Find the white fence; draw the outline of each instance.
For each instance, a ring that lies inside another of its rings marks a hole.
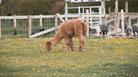
[[[15,16],[17,15],[11,16],[0,16],[0,38],[9,37],[27,37],[31,38],[35,37],[52,32],[54,33],[54,32],[57,28],[59,24],[65,20],[66,18],[70,19],[75,18],[80,18],[80,17],[89,22],[90,27],[94,28],[94,27],[98,25],[98,26],[101,25],[102,21],[100,20],[105,16],[99,15],[74,15],[76,14],[70,15],[72,14],[68,15],[62,15],[56,14],[58,15],[37,15],[21,16]],[[107,25],[112,25],[112,29],[113,27],[114,31],[112,30],[109,31],[109,35],[114,33],[119,33],[118,32],[115,31],[115,29],[119,29],[117,30],[120,32],[121,29],[122,33],[124,37],[124,32],[122,31],[124,31],[123,27],[120,28],[116,28],[115,24],[116,18],[115,20],[115,16],[113,13],[111,16],[110,14],[106,21]],[[128,16],[129,18],[129,25],[133,24],[132,20],[134,19],[137,20],[137,24],[138,22],[138,14],[135,14],[135,17],[131,12],[131,15],[125,16],[125,14],[123,14],[123,12],[119,14],[118,19],[119,21],[122,20],[122,23],[118,22],[118,25],[122,24],[121,25],[121,26],[124,25],[124,18],[125,20]],[[110,27],[109,28],[110,30]]]
[[[106,21],[107,23],[107,25],[109,25],[109,29],[113,28],[111,29],[113,30],[109,30],[108,35],[113,35],[113,34],[117,36],[120,35],[124,37],[125,35],[126,37],[125,28],[126,27],[130,26],[128,27],[130,27],[135,24],[138,24],[138,13],[131,13],[125,14],[122,9],[121,12],[119,12],[117,16],[113,13],[110,14]],[[111,23],[112,25],[111,27],[110,25]]]
[[[55,19],[55,16],[53,15],[47,15],[49,16],[41,15],[30,16],[32,15],[28,16],[0,16],[0,25],[1,29],[0,32],[1,36],[0,37],[4,36],[3,37],[5,36],[3,35],[8,35],[9,32],[9,34],[15,31],[16,33],[20,32],[21,29],[25,31],[22,31],[26,33],[27,31],[27,36],[30,37],[32,33],[34,26],[35,28],[37,24],[37,28],[39,27],[40,29],[44,27],[44,25],[46,25],[45,27],[47,30],[46,26],[47,28],[48,24],[51,25],[56,25],[54,24],[53,24]],[[43,22],[48,22],[47,21],[51,23],[45,23]],[[10,35],[13,36],[14,38],[14,35]],[[16,37],[18,35],[17,33]],[[25,23],[27,24],[24,24]],[[23,27],[24,26],[26,27]]]
[[[8,35],[12,37],[18,37],[18,36],[23,34],[22,38],[23,37],[35,37],[39,35],[41,35],[47,33],[48,33],[55,30],[57,26],[58,25],[62,22],[64,21],[65,17],[65,16],[66,15],[60,15],[60,16],[59,18],[59,14],[55,15],[37,15],[21,16],[15,16],[17,15],[11,16],[0,16],[0,38],[4,37],[8,37]],[[70,15],[66,16],[69,19],[81,17],[78,15]],[[38,33],[40,34],[35,35],[33,34]],[[43,31],[40,33],[38,32]],[[40,31],[37,31],[38,30]]]

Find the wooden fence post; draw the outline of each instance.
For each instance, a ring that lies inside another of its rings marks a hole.
[[[105,2],[105,0],[101,0],[101,6],[102,14],[105,15],[106,13]]]
[[[111,7],[108,7],[108,14],[112,13],[111,12]]]
[[[125,36],[124,27],[124,12],[125,11],[121,10],[121,22],[122,34],[123,38]]]
[[[128,21],[129,19],[129,26],[131,26],[131,18],[130,15]]]
[[[2,30],[1,19],[0,20],[0,40],[2,37]]]
[[[55,25],[56,29],[58,25],[58,18],[56,14],[55,16]],[[55,33],[57,33],[57,30],[55,30]]]
[[[128,14],[128,0],[125,0],[125,13]]]
[[[87,29],[86,36],[89,37],[90,36],[89,32],[89,28],[91,24],[92,26],[92,18],[89,14],[89,10],[85,11],[87,12],[85,16],[84,14],[84,17],[86,21],[87,25]],[[91,23],[90,24],[90,22],[91,22]]]
[[[42,19],[42,15],[40,13],[40,19],[39,20],[41,29],[43,29],[43,24]]]
[[[118,36],[118,30],[119,22],[118,9],[118,0],[115,0],[115,25],[116,29],[115,27],[116,33],[117,38]]]
[[[65,2],[65,20],[67,20],[68,19],[67,14],[68,16],[68,2]]]
[[[81,13],[81,9],[82,8],[78,7],[78,12],[79,16]]]
[[[105,19],[104,19],[106,27],[108,24],[107,23],[108,17],[107,13],[106,15],[105,13]]]
[[[17,35],[17,24],[16,15],[14,15],[13,23],[14,29],[14,35]]]
[[[32,28],[32,23],[31,16],[29,16],[28,19],[28,37],[31,38]]]
[[[115,16],[116,16],[115,19],[115,27],[116,35],[118,38],[119,34],[118,35],[120,21],[120,16],[118,12]]]

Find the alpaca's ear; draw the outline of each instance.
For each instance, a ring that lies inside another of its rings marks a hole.
[[[49,52],[52,48],[52,44],[49,40],[47,43],[46,41],[46,47]]]

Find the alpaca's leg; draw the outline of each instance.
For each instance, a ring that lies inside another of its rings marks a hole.
[[[68,49],[69,50],[74,51],[74,46],[72,37],[66,37],[65,40],[66,45]]]
[[[74,47],[73,40],[72,38],[69,38],[69,47],[70,47],[72,51],[74,51]]]
[[[78,37],[80,44],[79,51],[83,51],[84,50],[85,42],[85,37],[82,35],[78,36]]]
[[[133,31],[134,37],[136,35],[135,31]]]
[[[65,38],[63,39],[65,39],[65,43],[67,47],[68,50],[70,50],[69,43],[69,38],[67,37]]]

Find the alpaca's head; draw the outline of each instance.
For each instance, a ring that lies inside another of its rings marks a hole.
[[[48,51],[50,51],[52,48],[52,43],[49,41],[45,43],[47,44],[45,45]]]

